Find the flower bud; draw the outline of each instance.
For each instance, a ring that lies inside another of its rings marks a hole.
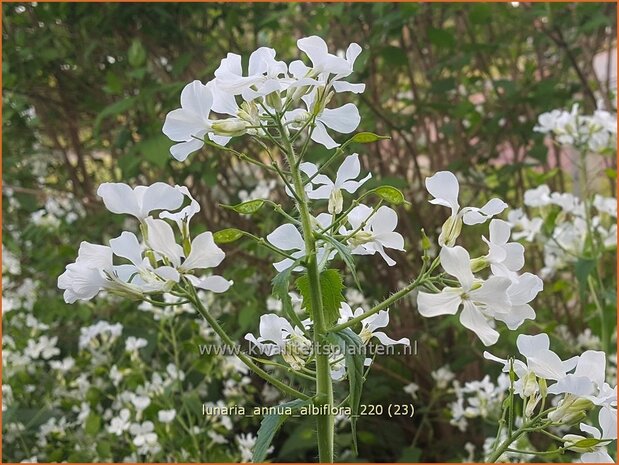
[[[312,343],[306,337],[295,334],[292,334],[290,338],[286,343],[281,355],[286,362],[295,370],[300,370],[305,365],[307,356],[308,356],[311,350]]]
[[[211,125],[212,130],[215,134],[223,136],[238,136],[243,135],[246,131],[247,123],[239,119],[235,118],[230,118],[214,121]]]
[[[459,236],[462,228],[462,220],[460,215],[454,215],[449,217],[443,225],[438,241],[440,246],[452,247]]]
[[[489,264],[488,260],[484,257],[477,257],[479,258],[472,259],[470,262],[471,269],[473,273],[479,272],[480,271],[486,268]]]
[[[333,215],[334,214],[338,214],[342,212],[343,206],[343,196],[340,188],[336,188],[332,190],[329,199],[328,208],[328,212]]]
[[[586,417],[587,411],[593,407],[593,403],[587,399],[577,397],[572,394],[567,394],[559,404],[556,410],[548,414],[548,418],[554,422],[569,425],[578,423]]]
[[[373,235],[371,232],[367,231],[358,231],[350,240],[350,244],[354,247],[365,244],[372,241],[373,239]]]
[[[538,404],[542,397],[538,394],[537,393],[533,395],[533,396],[529,398],[529,400],[526,405],[525,413],[525,417],[528,418],[532,417],[533,414]]]
[[[536,375],[532,372],[528,372],[526,376],[523,379],[523,395],[525,398],[533,396],[538,390],[538,385]]]
[[[279,92],[271,92],[271,93],[267,95],[265,100],[266,100],[267,105],[268,105],[277,111],[281,111],[283,107],[281,98]]]

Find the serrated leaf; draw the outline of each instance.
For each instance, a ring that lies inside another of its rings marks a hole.
[[[356,134],[351,138],[351,142],[360,143],[364,144],[371,143],[381,140],[390,139],[390,136],[384,136],[378,135],[374,133],[368,132],[361,132]]]
[[[287,419],[288,415],[274,413],[265,416],[262,421],[258,431],[256,441],[253,452],[252,463],[258,463],[263,462],[266,458],[269,448],[277,431]],[[306,405],[310,405],[312,400],[302,400],[294,400],[277,406],[276,409],[282,410],[289,408],[294,411]]]
[[[224,208],[232,210],[238,213],[251,215],[255,213],[263,207],[265,201],[261,199],[254,199],[256,200],[251,200],[235,205],[222,205]]]
[[[351,425],[353,444],[353,453],[357,455],[357,438],[356,423],[359,413],[360,403],[364,380],[364,368],[365,354],[363,342],[357,334],[353,332],[349,327],[345,329],[334,333],[338,340],[339,346],[341,351],[345,357],[346,368],[349,385],[349,405],[351,409]]]
[[[226,228],[228,229],[221,230],[214,233],[213,236],[215,243],[220,244],[224,244],[233,242],[241,238],[244,234],[244,232],[235,228]]]
[[[341,275],[337,269],[327,269],[320,274],[320,283],[324,317],[327,324],[333,324],[339,317],[339,308],[344,299],[342,293],[344,286]],[[312,319],[314,319],[313,309],[311,305],[311,291],[308,274],[304,274],[296,280],[296,285],[303,298],[303,305]]]
[[[406,203],[403,193],[398,189],[392,186],[382,186],[373,190],[372,192],[379,197],[384,200],[393,205],[400,205]]]

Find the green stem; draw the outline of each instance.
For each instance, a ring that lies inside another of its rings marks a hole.
[[[409,294],[416,288],[423,284],[428,279],[425,274],[419,277],[407,286],[402,289],[364,313],[345,322],[334,326],[329,329],[328,332],[337,332],[361,322],[370,316],[388,307],[395,302]]]
[[[319,270],[316,258],[316,247],[310,212],[301,174],[299,170],[293,146],[287,129],[281,125],[280,129],[285,149],[285,155],[291,170],[294,189],[297,195],[297,207],[300,217],[306,252],[306,263],[314,325],[314,345],[316,353],[316,391],[315,402],[318,406],[329,405],[329,412],[333,403],[333,393],[328,354],[328,343],[326,343],[326,323],[324,319]],[[319,459],[322,463],[333,463],[334,429],[334,416],[329,414],[317,416],[317,432]]]
[[[234,354],[256,374],[283,392],[296,398],[306,400],[310,400],[309,396],[285,384],[265,371],[250,359],[250,357],[239,351]],[[197,296],[193,287],[191,293],[192,302],[194,306],[205,319],[226,345],[233,348],[236,344],[219,324],[215,318],[209,313]]]

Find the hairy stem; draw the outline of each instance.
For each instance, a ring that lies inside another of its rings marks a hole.
[[[320,275],[318,267],[314,234],[308,203],[293,146],[286,128],[282,126],[281,130],[283,143],[286,149],[285,154],[291,170],[293,185],[297,195],[297,208],[299,212],[306,251],[305,264],[307,269],[312,311],[314,319],[314,343],[316,362],[316,389],[315,404],[319,406],[329,405],[329,412],[333,403],[333,393],[328,354],[328,344],[325,337],[327,330],[324,318],[320,282]],[[317,432],[319,459],[322,463],[333,463],[334,427],[334,416],[328,413],[317,417]]]

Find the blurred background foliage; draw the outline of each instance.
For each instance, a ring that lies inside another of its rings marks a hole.
[[[333,49],[343,49],[353,40],[365,49],[356,65],[356,81],[368,84],[358,103],[363,118],[359,129],[392,136],[389,141],[359,147],[363,167],[379,179],[402,189],[411,206],[400,212],[399,230],[407,240],[408,259],[401,256],[397,267],[388,268],[378,259],[360,262],[366,300],[379,300],[415,275],[421,264],[419,246],[421,227],[434,237],[448,212],[429,206],[422,179],[436,170],[451,169],[463,179],[464,205],[480,205],[487,197],[497,195],[513,206],[521,206],[523,191],[545,182],[557,191],[570,191],[571,167],[560,152],[532,130],[540,113],[576,103],[590,113],[600,101],[611,108],[612,77],[593,72],[594,56],[616,47],[615,3],[511,3],[445,4],[385,3],[91,4],[2,4],[3,8],[3,190],[9,191],[20,207],[11,211],[11,201],[3,204],[4,247],[19,255],[24,272],[19,279],[30,278],[38,282],[33,312],[42,322],[54,323],[63,353],[74,352],[79,328],[102,317],[125,324],[141,335],[144,323],[131,303],[65,305],[55,286],[56,278],[74,257],[80,240],[98,243],[119,233],[121,218],[107,213],[96,195],[96,187],[104,181],[120,181],[135,185],[159,181],[187,185],[202,205],[200,224],[212,231],[234,226],[263,236],[277,226],[267,214],[244,218],[218,206],[243,201],[259,184],[263,174],[243,167],[226,153],[205,149],[181,165],[169,156],[170,141],[160,132],[166,112],[177,107],[181,88],[194,78],[207,82],[227,51],[245,55],[262,45],[273,47],[286,60],[297,56],[295,41],[304,35],[321,35]],[[418,317],[411,298],[392,308],[392,336],[419,340],[419,355],[378,359],[364,394],[363,403],[408,402],[402,387],[413,381],[420,386],[415,419],[365,418],[359,422],[361,458],[371,461],[457,460],[467,454],[440,401],[424,411],[435,385],[429,373],[448,363],[462,380],[482,378],[481,346],[470,332],[458,331],[450,318],[428,321]],[[243,333],[254,329],[270,292],[271,257],[248,243],[228,248],[222,273],[239,284],[216,303],[227,310],[221,320],[241,340]],[[564,322],[575,335],[587,326],[584,311],[571,311],[565,297],[573,290],[564,286],[545,292],[537,301],[537,330],[550,331],[557,322]],[[276,441],[274,460],[313,460],[312,423],[300,421],[290,423]],[[87,214],[48,229],[32,223],[32,217],[53,196],[74,198]],[[609,157],[600,187],[606,194],[614,192],[615,160]],[[328,153],[316,146],[309,157],[318,162]],[[531,270],[541,267],[541,258],[533,256],[527,261]],[[484,440],[482,425],[467,440]],[[234,148],[254,151],[235,138]],[[273,191],[272,198],[286,203],[285,196]],[[340,447],[347,447],[351,438],[342,435]],[[5,447],[5,458],[16,459]]]

